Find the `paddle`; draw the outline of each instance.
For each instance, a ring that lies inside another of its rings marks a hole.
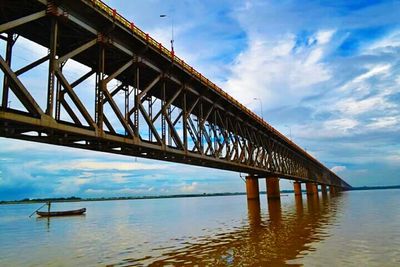
[[[29,218],[33,215],[39,210],[45,206],[46,205],[48,205],[48,203],[46,203],[32,213],[29,217]]]

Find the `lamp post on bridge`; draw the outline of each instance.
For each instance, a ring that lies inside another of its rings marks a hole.
[[[166,14],[162,14],[161,13],[160,18],[166,18],[170,17],[171,19],[171,41],[170,39],[171,47],[171,52],[175,53],[174,52],[174,20],[173,16],[167,16]]]

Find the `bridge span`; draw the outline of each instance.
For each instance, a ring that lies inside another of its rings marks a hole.
[[[258,194],[258,178],[267,178],[268,196],[274,196],[279,188],[278,177],[296,181],[295,190],[301,189],[300,182],[306,183],[308,192],[315,192],[317,185],[321,185],[323,190],[329,185],[332,191],[350,188],[348,184],[316,159],[263,120],[177,56],[110,7],[98,0],[1,0],[0,5],[0,40],[6,47],[4,55],[0,55],[0,68],[3,75],[2,97],[0,111],[0,136],[4,137],[160,160],[248,173],[246,184],[249,199]],[[13,49],[20,36],[48,49],[48,53],[20,68],[13,67],[14,57]],[[40,67],[46,66],[46,73],[39,86],[24,82],[20,77]],[[67,74],[70,62],[79,62],[88,70],[72,80]],[[9,106],[10,99],[21,104]]]

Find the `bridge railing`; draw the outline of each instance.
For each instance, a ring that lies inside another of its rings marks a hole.
[[[135,35],[140,37],[144,41],[163,54],[173,62],[180,66],[190,74],[194,76],[202,83],[206,86],[211,88],[227,99],[246,113],[252,118],[274,134],[289,144],[308,158],[324,168],[327,168],[315,158],[307,152],[278,131],[265,121],[252,111],[235,99],[214,83],[177,56],[175,55],[174,51],[171,51],[158,42],[147,33],[138,28],[134,23],[129,21],[116,11],[118,10],[112,8],[100,0],[89,0],[92,4],[100,9],[110,17],[124,26]]]

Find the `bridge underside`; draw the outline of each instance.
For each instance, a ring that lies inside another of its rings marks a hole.
[[[4,76],[0,114],[0,136],[58,145],[209,167],[252,174],[255,177],[278,177],[307,182],[313,182],[345,188],[350,186],[318,161],[277,131],[157,42],[121,17],[99,1],[82,0],[68,1],[26,0],[5,0],[0,2],[0,37],[6,47],[5,55],[0,55],[0,68]],[[12,52],[19,35],[46,48],[48,52],[24,66],[15,67],[13,62],[18,60]],[[46,72],[35,80],[40,80],[39,85],[29,81],[23,76],[45,66]],[[77,73],[76,64],[80,66],[78,75],[70,75],[71,71]]]

